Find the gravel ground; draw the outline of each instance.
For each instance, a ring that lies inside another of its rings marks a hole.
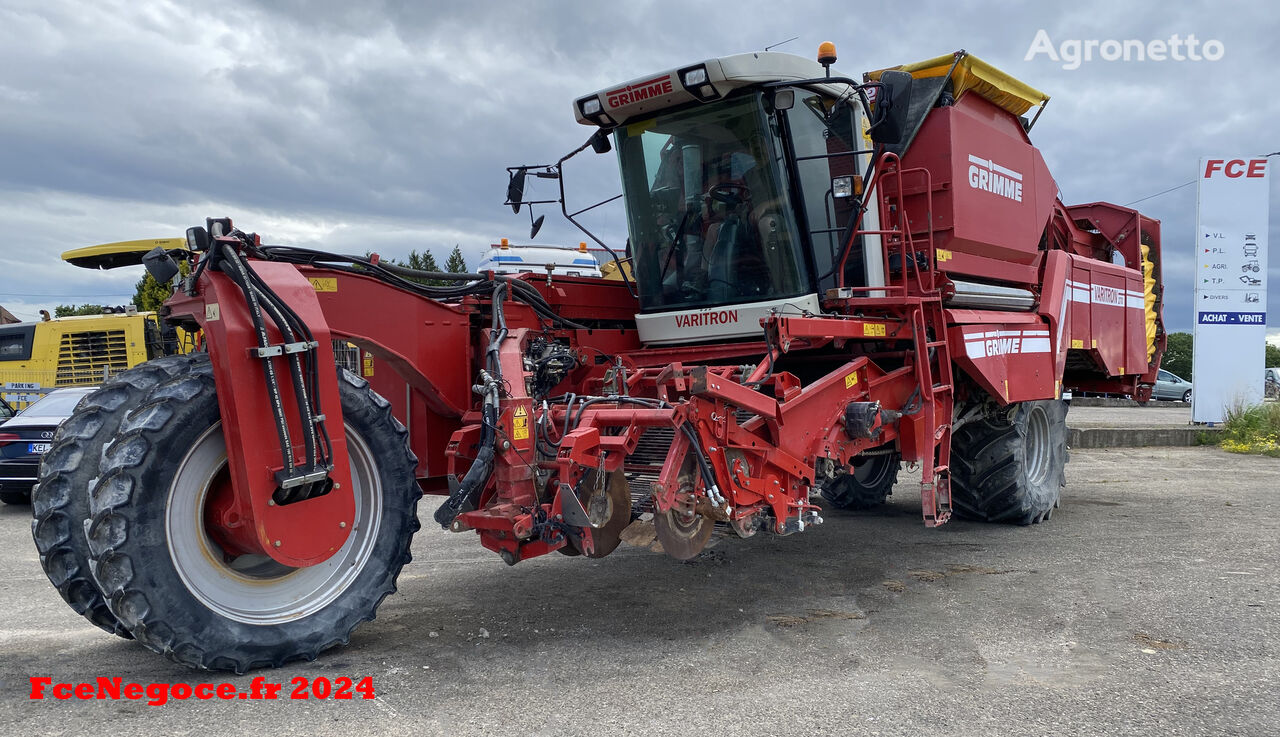
[[[436,734],[566,735],[837,734],[1161,735],[1274,734],[1280,717],[1280,616],[1280,522],[1264,513],[1280,491],[1280,461],[1199,448],[1141,448],[1072,452],[1063,506],[1047,524],[1022,528],[954,522],[932,531],[920,523],[917,492],[908,473],[887,506],[874,514],[828,513],[826,524],[789,539],[724,540],[690,564],[626,546],[599,562],[553,555],[508,568],[468,536],[423,529],[399,589],[345,649],[327,652],[319,661],[240,677],[193,672],[89,625],[67,608],[39,570],[25,507],[0,508],[0,598],[8,615],[0,625],[0,734],[233,734],[285,735]],[[379,695],[374,700],[186,700],[156,706],[126,701],[28,700],[31,676],[76,683],[107,675],[140,682],[233,683],[246,690],[256,676],[287,685],[293,677],[370,677]]]

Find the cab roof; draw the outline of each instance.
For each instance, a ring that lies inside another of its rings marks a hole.
[[[166,250],[185,249],[187,245],[185,238],[171,238],[147,239],[101,244],[65,251],[61,256],[62,260],[77,266],[94,269],[110,269],[122,266],[140,265],[145,254],[158,246]]]
[[[823,78],[827,76],[827,69],[817,62],[797,55],[775,52],[753,52],[704,60],[655,74],[651,74],[600,90],[575,100],[575,115],[581,124],[610,127],[638,118],[652,116],[659,111],[694,101],[709,102],[723,98],[735,89],[763,83]],[[705,68],[705,81],[686,85],[686,73]],[[846,85],[830,85],[829,93],[838,96],[850,93]],[[593,99],[600,102],[600,114],[593,114],[583,106]],[[844,76],[832,69],[831,76]]]

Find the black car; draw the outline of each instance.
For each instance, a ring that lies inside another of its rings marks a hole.
[[[98,387],[75,387],[55,390],[33,403],[0,425],[0,501],[9,504],[29,503],[31,489],[37,480],[41,456],[49,449],[58,426],[70,416],[81,399]]]

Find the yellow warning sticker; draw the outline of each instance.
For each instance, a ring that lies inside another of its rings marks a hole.
[[[366,351],[363,353],[362,366],[362,373],[364,377],[373,377],[375,374],[374,361],[374,357],[372,353]]]
[[[337,292],[337,279],[332,277],[309,277],[309,281],[316,292]]]
[[[864,336],[877,336],[882,337],[886,335],[886,325],[882,323],[864,323],[863,328]]]
[[[528,420],[528,410],[524,405],[519,405],[514,409],[512,424],[512,438],[515,440],[524,440],[529,437]]]
[[[951,259],[953,254],[950,250],[938,248],[940,249],[935,249],[936,255],[936,260],[938,263],[942,263]]]
[[[1075,349],[1084,349],[1084,341],[1081,339],[1072,339],[1070,348]]]
[[[854,371],[845,376],[845,385],[846,389],[851,388],[857,384],[858,380],[856,371]]]

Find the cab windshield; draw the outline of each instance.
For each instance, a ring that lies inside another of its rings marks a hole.
[[[752,94],[709,105],[702,105],[621,127],[616,133],[634,263],[643,311],[673,310],[780,299],[807,294],[810,282],[787,193],[775,120],[765,111],[760,94]]]

